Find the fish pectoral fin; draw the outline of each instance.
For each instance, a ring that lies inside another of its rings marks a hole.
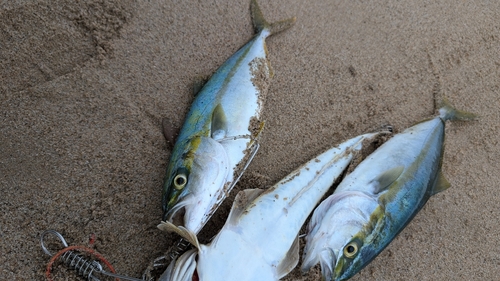
[[[381,192],[386,190],[391,184],[397,180],[404,170],[405,166],[397,166],[386,171],[381,174],[375,179],[372,181],[374,184],[374,193],[377,194]]]
[[[449,188],[451,185],[448,181],[444,176],[441,170],[440,170],[437,176],[437,179],[432,191],[432,195],[436,194]]]
[[[277,267],[278,279],[282,278],[292,271],[297,265],[299,261],[299,243],[298,234],[296,238],[295,238],[293,243],[290,248],[285,257]]]
[[[168,221],[162,221],[157,227],[161,230],[163,231],[176,233],[186,240],[198,249],[200,249],[200,245],[197,238],[196,234],[181,226],[178,227]]]
[[[175,128],[174,127],[171,122],[168,118],[163,118],[162,121],[162,126],[163,134],[165,138],[169,147],[172,148],[174,145],[179,132],[179,130]]]
[[[217,104],[212,114],[211,131],[211,137],[214,139],[220,139],[225,137],[227,130],[227,119],[221,104]]]
[[[263,192],[265,190],[257,189],[245,189],[247,190],[240,191],[236,196],[231,209],[230,213],[228,217],[228,222],[233,225],[237,224],[237,222],[239,218],[249,204]]]

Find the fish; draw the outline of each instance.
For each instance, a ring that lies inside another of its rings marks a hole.
[[[263,123],[260,118],[265,98],[273,72],[267,57],[265,39],[269,36],[290,28],[295,23],[295,18],[285,20],[270,24],[265,19],[256,1],[252,0],[250,8],[256,35],[233,55],[217,70],[196,95],[173,147],[164,181],[162,196],[163,219],[185,227],[195,233],[199,232],[229,193],[250,163],[259,146],[257,139],[263,129]]]
[[[450,120],[472,120],[477,117],[473,114],[457,110],[444,100],[438,116],[420,122],[395,135],[363,160],[355,169],[340,182],[333,194],[326,199],[315,209],[307,227],[306,244],[304,250],[301,269],[304,274],[313,266],[320,263],[323,280],[347,280],[356,274],[375,258],[404,228],[420,210],[431,196],[447,189],[450,185],[441,171],[444,150],[445,132],[445,121]]]
[[[181,226],[177,227],[169,222],[163,222],[158,226],[161,230],[177,233],[196,247],[171,262],[169,266],[159,279],[160,281],[223,280],[257,280],[261,281],[278,280],[288,274],[299,262],[299,248],[298,235],[302,226],[311,212],[350,163],[354,155],[370,142],[374,141],[382,132],[361,135],[344,142],[338,146],[328,150],[309,161],[284,178],[267,190],[251,189],[240,191],[237,195],[225,225],[208,245],[199,244],[195,234]]]

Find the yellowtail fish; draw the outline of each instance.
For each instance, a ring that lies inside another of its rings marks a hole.
[[[304,273],[319,262],[324,280],[347,280],[358,272],[377,256],[413,218],[431,196],[448,188],[450,184],[442,175],[441,168],[444,147],[445,125],[446,120],[467,120],[475,118],[473,114],[457,111],[446,103],[439,111],[439,116],[419,123],[396,135],[377,149],[356,167],[353,172],[344,178],[333,194],[322,202],[315,210],[308,226],[302,268]]]
[[[271,24],[266,22],[255,0],[251,0],[252,19],[257,35],[226,61],[215,73],[196,96],[174,146],[167,170],[162,194],[163,219],[185,227],[195,233],[199,232],[233,187],[254,156],[258,146],[255,140],[262,129],[263,123],[259,121],[260,115],[272,73],[266,54],[265,38],[288,28],[295,22],[294,18]]]
[[[299,258],[298,234],[305,221],[314,208],[351,161],[354,155],[368,142],[372,142],[379,133],[373,133],[355,137],[321,154],[300,167],[268,190],[252,189],[238,193],[226,223],[209,245],[200,245],[194,233],[181,226],[177,227],[168,222],[160,224],[159,228],[166,231],[174,231],[193,244],[196,248],[188,251],[172,262],[161,277],[159,281],[189,281],[194,280],[213,281],[233,280],[244,281],[263,281],[278,280],[286,275],[297,265]]]

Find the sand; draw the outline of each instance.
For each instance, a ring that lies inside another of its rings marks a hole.
[[[253,35],[248,1],[109,1],[87,0],[25,1],[1,1],[0,9],[0,280],[42,280],[49,257],[42,252],[39,242],[40,234],[47,229],[59,230],[71,245],[88,245],[90,233],[96,235],[95,249],[109,260],[119,273],[139,278],[150,261],[162,254],[177,239],[156,229],[161,217],[161,187],[170,151],[162,135],[161,118],[169,118],[174,126],[180,127],[193,97],[191,85],[201,76],[209,76]],[[432,198],[418,215],[381,255],[351,280],[496,280],[500,274],[499,176],[500,92],[500,1],[394,1],[260,1],[260,5],[269,22],[296,16],[297,22],[293,28],[268,39],[269,58],[275,73],[264,107],[265,130],[262,134],[260,150],[236,189],[267,188],[316,154],[353,136],[390,124],[398,131],[434,114],[434,96],[447,98],[457,107],[481,115],[479,121],[447,123],[443,171],[453,187]],[[228,200],[203,232],[199,239],[206,242],[223,224],[231,204]],[[283,280],[319,280],[317,269],[304,277],[296,270]],[[55,280],[77,280],[59,264],[54,270]]]

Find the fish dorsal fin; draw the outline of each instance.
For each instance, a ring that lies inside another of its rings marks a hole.
[[[444,176],[441,170],[438,173],[435,185],[434,186],[432,191],[432,195],[436,194],[449,188],[451,185],[448,181]]]
[[[397,180],[404,170],[404,166],[401,165],[390,169],[384,172],[372,181],[374,184],[374,193],[377,194],[381,192],[386,190],[391,184]]]
[[[186,240],[198,249],[200,249],[200,245],[197,238],[196,234],[190,231],[184,227],[182,226],[177,227],[175,225],[168,221],[163,221],[157,226],[160,230],[168,232],[174,232],[181,236],[182,238]]]
[[[265,190],[257,189],[245,189],[247,190],[240,191],[236,196],[231,209],[230,213],[228,217],[228,222],[233,225],[236,224],[239,218],[249,204],[263,192]]]
[[[289,250],[284,258],[280,263],[277,268],[278,279],[282,278],[292,271],[297,265],[299,261],[299,242],[298,235],[294,240],[294,241]]]
[[[296,21],[295,17],[273,23],[268,23],[265,19],[261,10],[256,0],[252,0],[251,3],[250,9],[255,32],[258,33],[265,29],[269,30],[270,34],[275,34],[287,29],[291,27]]]
[[[218,104],[217,104],[213,111],[212,115],[211,130],[211,137],[214,139],[220,139],[225,137],[227,130],[227,119],[223,109],[220,103]]]

